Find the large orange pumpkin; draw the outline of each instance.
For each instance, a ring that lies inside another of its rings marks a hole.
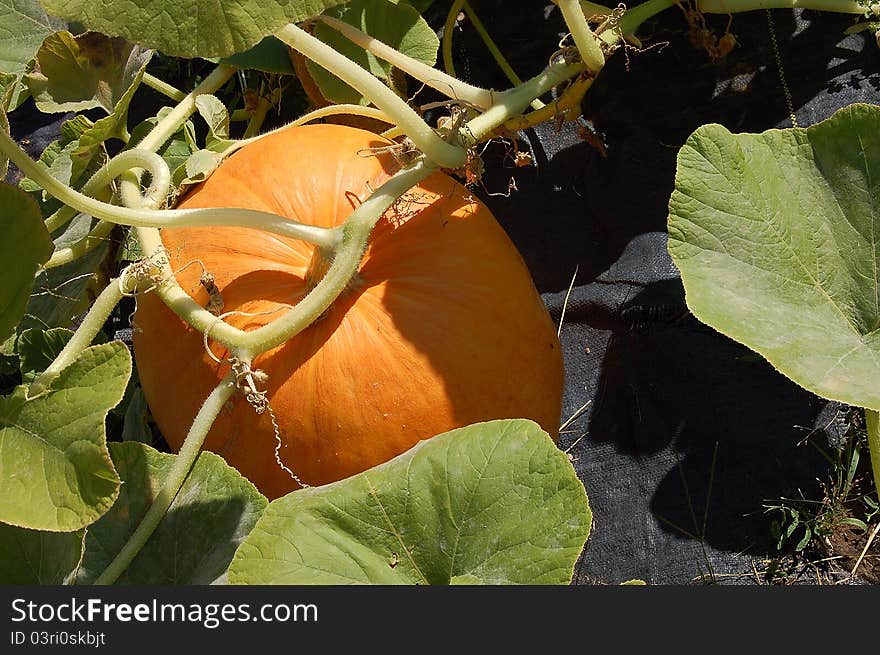
[[[536,421],[555,438],[560,420],[563,368],[557,333],[520,255],[487,208],[451,178],[438,172],[417,187],[376,225],[357,278],[319,321],[280,347],[256,359],[253,367],[267,373],[268,399],[281,427],[281,461],[306,483],[318,486],[358,473],[402,453],[424,438],[475,422],[499,418],[526,417]],[[322,227],[341,224],[358,204],[400,167],[390,155],[373,156],[364,149],[388,145],[370,132],[336,125],[316,125],[285,130],[241,149],[182,201],[180,207],[239,207],[269,211]],[[249,228],[166,228],[161,235],[181,286],[205,307],[210,297],[199,282],[203,265],[214,277],[226,311],[265,312],[297,303],[314,284],[313,246]],[[142,386],[155,420],[172,448],[179,449],[202,402],[229,369],[206,355],[202,336],[175,316],[153,293],[138,299],[133,345]],[[221,455],[272,499],[299,487],[275,460],[276,437],[268,413],[258,415],[239,393],[221,412],[204,446]],[[278,313],[226,319],[241,329],[253,329],[276,319]],[[222,358],[225,351],[214,343],[214,352]]]

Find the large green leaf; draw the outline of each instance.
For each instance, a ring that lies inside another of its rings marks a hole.
[[[54,585],[69,584],[73,582],[82,556],[84,536],[84,529],[68,532],[47,532],[22,528],[0,523],[0,584],[9,585]]]
[[[380,41],[430,66],[435,64],[440,40],[416,9],[406,4],[397,4],[388,0],[353,0],[343,5],[330,9],[324,13],[350,24]],[[314,35],[382,79],[390,79],[392,66],[351,42],[337,31],[323,23],[318,23],[315,28]],[[333,102],[368,104],[359,93],[322,67],[307,61],[309,71],[325,97]]]
[[[111,115],[119,101],[132,84],[143,66],[148,62],[151,52],[120,38],[112,38],[96,32],[88,32],[75,37],[67,31],[60,31],[47,37],[37,53],[37,69],[27,76],[28,85],[38,108],[45,112],[83,111],[94,108],[102,108]]]
[[[691,310],[700,320],[757,351],[798,384],[826,398],[880,410],[880,129],[880,106],[852,105],[825,121],[805,129],[771,130],[762,134],[732,134],[719,125],[704,125],[689,138],[679,155],[675,189],[670,202],[669,250],[680,270]]]
[[[229,582],[245,584],[339,584],[362,583],[389,584],[568,584],[592,523],[586,494],[567,457],[534,422],[518,419],[477,424],[433,437],[383,465],[334,484],[297,491],[272,502],[236,554],[229,572]]]
[[[0,181],[0,260],[4,267],[4,273],[0,281],[0,341],[5,340],[12,332],[24,313],[33,285],[35,272],[50,258],[54,248],[51,238],[43,222],[37,203],[23,191]]]
[[[177,496],[159,526],[117,582],[121,584],[209,584],[222,579],[237,547],[254,526],[267,501],[254,486],[220,457],[210,452],[202,452]],[[106,567],[126,542],[154,500],[174,462],[175,456],[159,452],[141,443],[110,443],[110,452],[123,483],[119,497],[111,510],[88,529],[85,553],[77,582],[90,584]]]
[[[45,37],[53,32],[58,23],[49,18],[37,0],[0,0],[0,72],[14,73],[23,72],[34,57]]]
[[[41,0],[51,14],[79,23],[90,29],[114,36],[121,36],[133,42],[162,51],[166,54],[185,58],[227,56],[247,50],[288,23],[305,21],[346,0],[279,0],[268,2],[261,0],[224,0],[220,2],[208,2],[196,0]]]
[[[74,363],[64,369],[45,394],[33,399],[26,399],[26,386],[17,387],[11,396],[0,398],[0,521],[21,527],[53,531],[74,531],[94,522],[111,507],[118,493],[120,481],[114,469],[106,446],[104,421],[108,411],[121,400],[131,372],[131,358],[125,345],[119,341],[87,348]]]

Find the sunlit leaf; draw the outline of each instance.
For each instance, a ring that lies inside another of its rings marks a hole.
[[[195,102],[198,112],[205,120],[208,125],[209,132],[206,138],[206,147],[210,150],[221,151],[233,143],[229,138],[229,126],[230,120],[228,112],[224,104],[215,96],[209,94],[205,94],[198,97]]]
[[[679,154],[675,189],[670,202],[669,249],[681,273],[689,307],[700,320],[760,353],[780,371],[805,388],[829,399],[880,410],[880,215],[880,106],[850,105],[827,120],[805,129],[772,130],[761,134],[732,134],[720,125],[703,126],[691,136]]]
[[[201,0],[127,0],[123,2],[96,2],[92,0],[42,0],[42,4],[52,14],[81,24],[90,29],[114,36],[121,36],[147,47],[156,49],[169,55],[188,58],[227,56],[247,50],[288,23],[302,22],[319,14],[326,8],[339,4],[345,0],[287,0],[283,2],[263,2],[259,0],[225,0],[221,2],[205,2]]]
[[[0,72],[16,73],[25,71],[29,63],[35,56],[43,40],[61,26],[58,21],[49,18],[37,0],[0,0]]]
[[[31,529],[67,532],[77,530],[93,522],[110,509],[118,494],[120,482],[111,462],[105,439],[105,416],[121,400],[131,372],[131,358],[125,345],[119,341],[87,348],[74,363],[64,369],[45,394],[32,399],[27,399],[25,386],[17,387],[11,396],[0,398],[0,521]]]
[[[536,423],[519,419],[481,423],[433,437],[387,463],[339,482],[294,492],[272,502],[235,555],[229,574],[231,584],[568,584],[590,530],[591,515],[584,489],[568,459]]]

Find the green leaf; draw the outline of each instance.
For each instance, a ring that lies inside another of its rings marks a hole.
[[[58,267],[40,270],[33,280],[33,291],[28,301],[24,316],[18,326],[19,332],[29,328],[48,329],[56,327],[70,327],[77,316],[87,308],[91,297],[96,295],[97,272],[108,252],[108,245],[102,244],[79,259]]]
[[[128,112],[131,101],[140,84],[148,62],[149,57],[137,60],[142,63],[135,73],[128,87],[115,104],[112,113],[96,122],[79,136],[79,147],[71,154],[75,157],[87,158],[90,162],[104,142],[110,138],[122,138],[127,129]]]
[[[175,171],[176,175],[173,181],[175,185],[181,187],[203,181],[207,179],[221,163],[223,159],[222,153],[218,153],[211,150],[203,149],[192,154],[186,161],[181,170]],[[181,177],[181,173],[185,174]]]
[[[48,532],[27,529],[0,523],[0,585],[58,585],[71,584],[75,577],[82,555],[84,535],[84,529],[68,532]]]
[[[135,386],[125,412],[123,426],[123,431],[121,437],[122,441],[133,441],[148,444],[152,443],[154,439],[153,434],[149,427],[148,420],[149,408],[146,399],[140,386]]]
[[[291,75],[295,73],[288,51],[288,46],[274,37],[268,36],[247,51],[241,52],[222,59],[222,63],[242,69],[252,69],[272,73]]]
[[[0,72],[17,73],[25,71],[29,63],[35,56],[44,39],[58,27],[58,22],[49,18],[37,0],[0,0]]]
[[[30,384],[40,372],[45,371],[67,344],[74,332],[65,328],[54,328],[47,330],[41,330],[30,328],[21,332],[16,343],[16,347],[20,361],[20,367],[23,384]],[[107,338],[100,332],[94,341],[98,343],[107,343]]]
[[[4,274],[0,280],[0,341],[4,341],[13,331],[24,313],[34,282],[34,276],[39,267],[49,259],[54,249],[50,235],[46,229],[36,202],[23,191],[0,181],[0,232],[3,236],[0,240],[0,259],[4,266]]]
[[[210,452],[202,452],[184,484],[159,526],[117,582],[121,584],[209,584],[222,579],[237,547],[253,527],[268,502],[255,487],[220,457]],[[113,461],[123,481],[119,497],[111,510],[88,529],[86,547],[78,583],[91,583],[106,567],[126,542],[154,500],[174,462],[175,456],[158,452],[142,443],[110,443]]]
[[[228,574],[230,583],[259,584],[338,584],[363,583],[386,584],[568,584],[590,529],[591,515],[584,489],[567,458],[540,427],[531,421],[519,419],[480,423],[433,437],[381,466],[329,485],[297,491],[272,502],[236,554]]]
[[[229,128],[230,120],[228,112],[224,104],[215,96],[209,94],[205,94],[196,98],[195,103],[198,111],[208,124],[209,133],[206,139],[206,147],[210,150],[220,152],[235,142],[229,139]]]
[[[300,23],[345,0],[287,0],[283,2],[263,2],[259,0],[225,0],[221,2],[205,2],[201,0],[134,0],[103,2],[91,0],[42,0],[42,4],[52,14],[81,24],[89,29],[113,36],[119,36],[169,55],[186,58],[228,56],[247,50],[288,23]]]
[[[39,110],[45,112],[82,111],[95,108],[103,108],[107,114],[112,114],[120,99],[129,88],[140,70],[149,60],[152,53],[121,38],[112,38],[96,32],[88,32],[75,37],[67,31],[61,31],[47,37],[37,53],[37,68],[27,76],[27,84]]]
[[[131,373],[131,358],[125,345],[119,341],[87,348],[76,361],[61,372],[46,394],[30,400],[26,399],[26,387],[18,386],[11,396],[0,398],[0,521],[32,529],[69,532],[93,523],[111,507],[118,493],[120,483],[107,450],[104,421],[108,411],[121,400]]]
[[[46,331],[30,328],[22,332],[17,341],[17,349],[21,364],[22,382],[29,385],[37,375],[46,369],[63,349],[74,333],[70,330],[65,328],[54,328]]]
[[[440,40],[414,7],[404,4],[396,4],[387,0],[353,0],[344,5],[330,9],[325,14],[346,22],[384,43],[430,66],[435,65]],[[356,45],[332,28],[319,22],[315,28],[314,35],[381,79],[390,79],[392,66]],[[325,97],[329,100],[340,103],[369,104],[360,94],[331,73],[310,61],[306,61],[309,71]]]
[[[670,203],[669,250],[680,271],[690,308],[697,318],[761,354],[777,369],[807,389],[826,398],[877,410],[880,406],[880,176],[880,106],[853,105],[837,112],[832,118],[805,129],[772,130],[761,134],[733,135],[718,124],[698,128],[679,153],[675,188]]]
[[[5,106],[6,112],[12,112],[22,105],[30,96],[23,74],[14,74],[0,73],[0,105]]]

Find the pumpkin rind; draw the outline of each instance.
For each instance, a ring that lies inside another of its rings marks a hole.
[[[450,177],[437,172],[409,193],[376,226],[357,278],[320,320],[280,347],[256,359],[253,367],[268,374],[268,397],[281,429],[280,459],[309,485],[325,484],[358,473],[402,453],[422,439],[478,421],[520,417],[534,419],[555,438],[559,425],[563,379],[562,358],[556,331],[520,255],[490,211]],[[336,125],[315,125],[284,130],[241,149],[180,203],[181,207],[239,207],[267,210],[315,225],[335,226],[399,167],[391,157],[365,151],[386,144],[370,132]],[[248,330],[270,322],[309,292],[305,279],[313,246],[256,230],[224,227],[164,229],[162,238],[181,286],[205,307],[210,299],[198,282],[203,268],[213,274],[227,310],[241,310],[261,316],[228,316],[229,323]],[[186,325],[152,293],[138,298],[133,345],[141,383],[156,422],[174,451],[180,447],[201,404],[229,368],[206,355],[201,334]],[[299,487],[275,460],[276,437],[268,413],[258,415],[238,393],[220,414],[204,446],[221,455],[272,499]],[[213,352],[222,359],[226,351],[214,343]]]

